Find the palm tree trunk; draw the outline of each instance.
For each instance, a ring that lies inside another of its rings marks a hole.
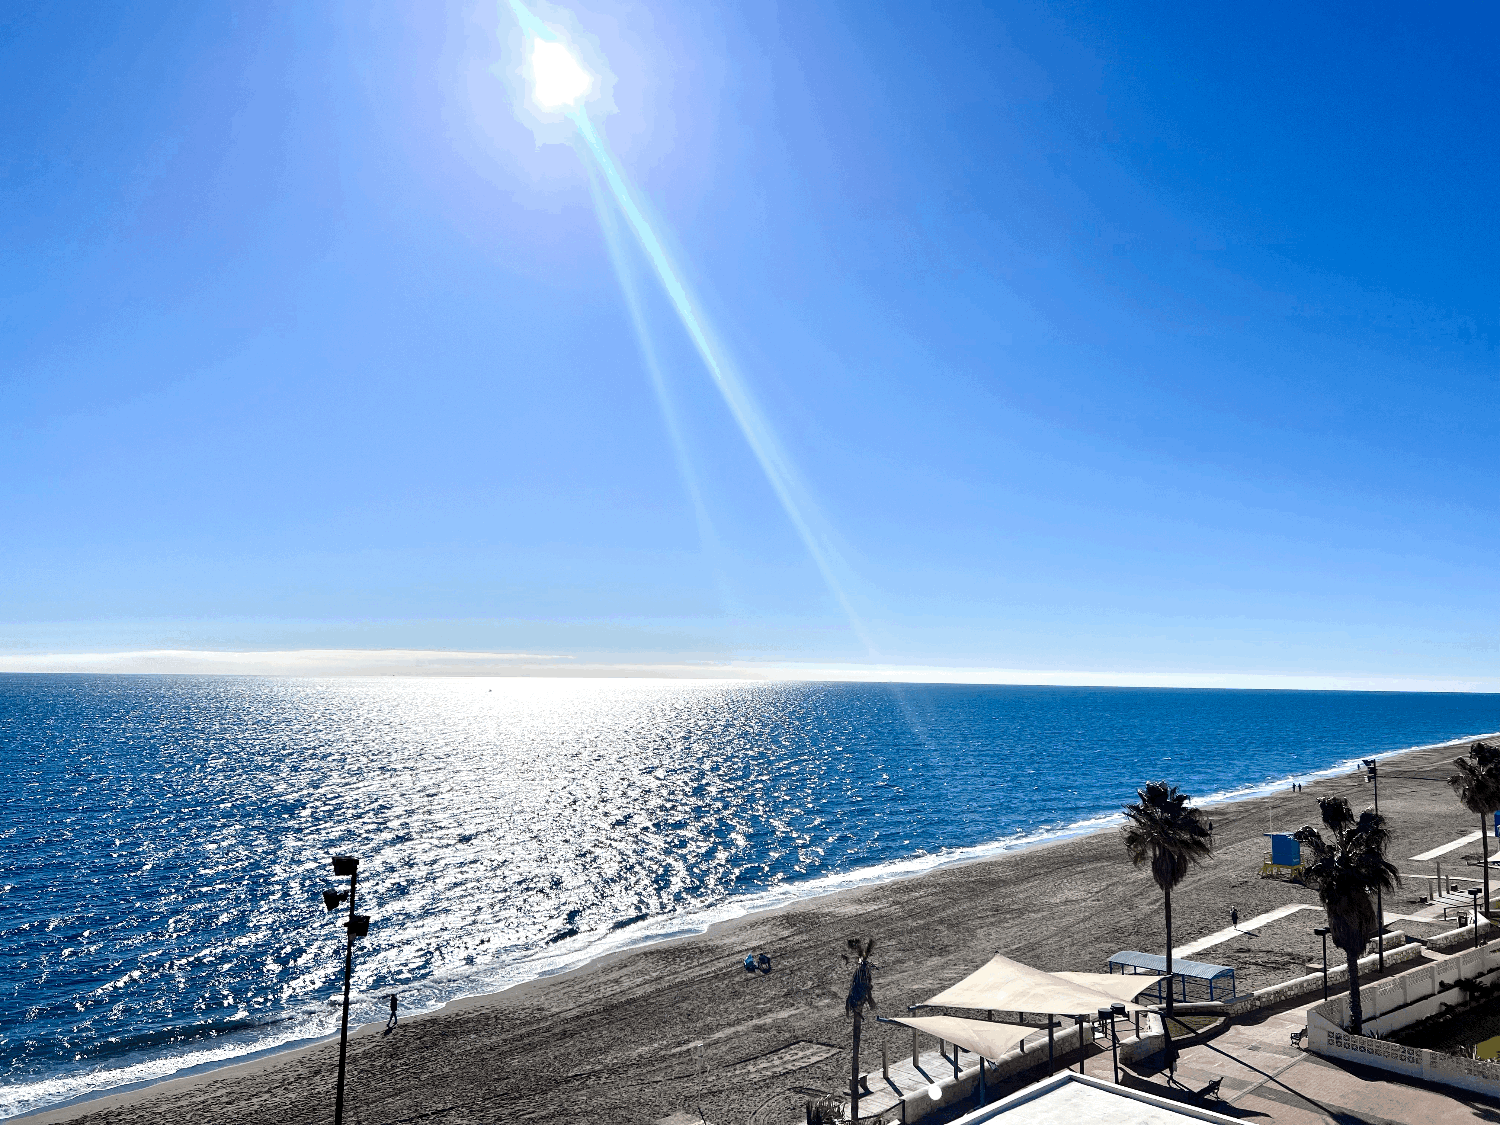
[[[1359,951],[1346,950],[1346,956],[1348,964],[1350,991],[1350,1023],[1349,1030],[1352,1035],[1362,1035],[1362,1012],[1358,971],[1358,961]]]
[[[1165,888],[1164,893],[1165,900],[1166,956],[1165,960],[1167,977],[1166,984],[1167,991],[1166,1002],[1166,1013],[1169,1020],[1172,1016],[1173,1008],[1173,980],[1172,920],[1170,894],[1170,888]],[[1170,1041],[1171,1035],[1171,1029],[1163,1027]]]
[[[859,1107],[860,1093],[859,1086],[860,1066],[859,1062],[862,1014],[857,1008],[854,1014],[852,1062],[850,1091],[851,1101],[850,1121],[857,1124],[859,1117]]]
[[[1480,816],[1481,838],[1483,857],[1483,886],[1484,900],[1481,909],[1487,920],[1489,916],[1490,890],[1490,872],[1488,860],[1488,846],[1489,830],[1485,822],[1493,814],[1486,814]]]

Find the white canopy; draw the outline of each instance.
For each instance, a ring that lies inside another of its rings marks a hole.
[[[909,1016],[890,1020],[955,1044],[992,1061],[1019,1047],[1029,1033],[1047,1030],[1025,1025],[947,1016]]]
[[[926,1001],[926,1005],[985,1010],[995,1010],[1040,1013],[1061,1016],[1094,1016],[1100,1008],[1107,1008],[1117,1002],[1125,1002],[1128,1011],[1145,1011],[1144,1007],[1093,986],[1068,979],[1064,975],[1049,973],[1016,962],[1002,955],[996,955],[984,966],[968,977]],[[1157,979],[1153,977],[1141,984],[1155,984]]]
[[[1052,974],[1063,979],[1092,988],[1109,996],[1116,1002],[1133,1003],[1140,993],[1156,987],[1163,978],[1153,975],[1133,974],[1094,973],[1066,971]]]

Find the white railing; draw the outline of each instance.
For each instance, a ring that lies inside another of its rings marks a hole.
[[[1364,1064],[1431,1081],[1441,1082],[1500,1097],[1500,1063],[1467,1059],[1425,1049],[1408,1047],[1378,1037],[1441,1013],[1443,1007],[1463,1002],[1464,990],[1455,987],[1460,980],[1489,985],[1500,980],[1500,943],[1431,963],[1360,990],[1364,1035],[1349,1034],[1349,997],[1343,994],[1307,1009],[1308,1049],[1326,1057]]]

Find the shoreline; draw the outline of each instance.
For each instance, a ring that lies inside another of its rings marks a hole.
[[[954,854],[918,857],[898,862],[920,864],[915,870],[867,869],[821,877],[835,885],[791,892],[784,900],[756,907],[753,900],[772,891],[746,896],[752,904],[731,915],[672,933],[626,941],[616,948],[591,952],[585,959],[493,991],[458,997],[437,1008],[402,1019],[401,1031],[462,1019],[500,1007],[522,1008],[550,992],[575,989],[586,980],[631,974],[628,966],[635,961],[657,960],[685,946],[728,946],[742,934],[771,928],[794,914],[843,913],[850,904],[866,898],[903,897],[900,889],[974,869],[1005,869],[1047,853],[1098,840],[1115,823],[1119,814],[1102,814],[1031,839],[974,846]],[[185,1071],[88,1094],[7,1120],[51,1123],[176,1097],[219,1085],[252,1081],[273,1069],[298,1068],[339,1038],[335,1034],[264,1049],[239,1060],[200,1064]],[[1198,799],[1203,808],[1236,812],[1235,820],[1245,819],[1246,809],[1279,796],[1293,779],[1306,784],[1335,780],[1357,766],[1359,758],[1350,758],[1317,770]],[[1477,734],[1377,754],[1381,760],[1453,749],[1497,734]],[[350,1029],[351,1055],[356,1043],[379,1038],[384,1025],[377,1022]]]

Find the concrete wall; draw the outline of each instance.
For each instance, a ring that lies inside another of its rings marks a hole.
[[[1427,947],[1443,952],[1451,952],[1455,949],[1473,945],[1475,936],[1473,923],[1439,934],[1426,941]],[[1493,925],[1488,919],[1481,917],[1479,921],[1478,934],[1481,942],[1488,941],[1493,935]]]
[[[1323,973],[1319,971],[1255,991],[1225,1003],[1225,1013],[1236,1015],[1262,1008],[1275,1006],[1289,1000],[1320,992],[1323,987]],[[1423,946],[1414,942],[1409,942],[1385,953],[1386,967],[1415,961],[1421,958]],[[1330,958],[1328,981],[1330,989],[1347,985],[1348,977],[1347,961],[1340,950],[1337,964]],[[1358,962],[1361,974],[1376,972],[1379,964],[1378,953],[1361,958]]]
[[[1122,1041],[1120,1047],[1120,1058],[1122,1063],[1138,1063],[1163,1050],[1167,1043],[1161,1016],[1153,1011],[1142,1018],[1142,1034]]]
[[[912,1092],[883,1116],[885,1120],[912,1125],[938,1110],[977,1096],[980,1067],[976,1064],[960,1070],[957,1079],[950,1074],[937,1082],[942,1096],[937,1100],[931,1099],[925,1089]],[[1047,1067],[1048,1045],[1045,1038],[1039,1037],[1039,1043],[1029,1043],[1024,1050],[1010,1052],[986,1066],[986,1083],[993,1083],[1033,1069]],[[1063,1057],[1079,1047],[1079,1029],[1076,1024],[1055,1032],[1053,1045],[1057,1071],[1064,1070]],[[1084,1044],[1094,1043],[1093,1024],[1085,1021],[1082,1030]],[[1142,1031],[1151,1032],[1151,1019],[1156,1019],[1155,1030],[1160,1033],[1160,1020],[1148,1015]],[[1121,1041],[1122,1062],[1128,1046],[1137,1041],[1132,1037]]]
[[[1308,1048],[1325,1057],[1364,1064],[1429,1081],[1441,1082],[1493,1096],[1500,1096],[1500,1063],[1464,1059],[1424,1049],[1407,1047],[1372,1037],[1406,1027],[1440,1011],[1443,1004],[1461,1002],[1464,993],[1452,986],[1460,979],[1491,983],[1500,981],[1500,945],[1468,951],[1442,961],[1431,963],[1359,990],[1366,1035],[1349,1035],[1349,996],[1339,995],[1308,1009]]]

